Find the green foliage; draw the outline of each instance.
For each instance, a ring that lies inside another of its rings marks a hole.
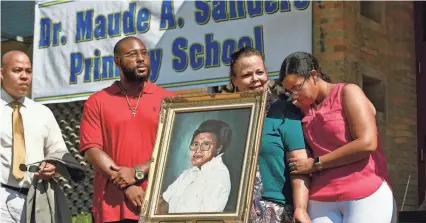
[[[75,223],[92,223],[92,217],[90,213],[86,213],[82,212],[80,215],[74,216],[72,218],[72,222]]]

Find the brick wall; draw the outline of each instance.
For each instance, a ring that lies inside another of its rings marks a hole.
[[[412,15],[413,5],[411,1],[401,2],[374,2],[369,6],[375,8],[374,13],[378,22],[360,14],[360,2],[321,2],[314,2],[314,53],[319,59],[324,71],[330,74],[333,81],[342,81],[354,83],[366,87],[366,80],[373,80],[380,84],[374,85],[371,91],[376,91],[367,96],[372,98],[377,97],[375,107],[381,107],[382,111],[378,113],[377,120],[383,146],[388,162],[388,170],[391,182],[399,208],[401,207],[408,178],[411,177],[405,202],[404,210],[412,210],[417,208],[417,177],[416,106],[416,87],[413,19]]]

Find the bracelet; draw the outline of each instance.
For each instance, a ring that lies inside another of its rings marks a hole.
[[[321,172],[323,169],[323,168],[322,164],[320,160],[320,156],[316,157],[315,156],[314,162],[315,168],[316,166],[317,171]]]

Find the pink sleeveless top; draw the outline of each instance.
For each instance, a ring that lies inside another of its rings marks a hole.
[[[311,179],[310,196],[310,200],[325,201],[342,201],[358,199],[369,196],[376,191],[387,178],[386,161],[381,146],[380,142],[378,142],[378,149],[367,158],[363,160],[347,165],[323,170],[321,173],[314,173]],[[342,108],[342,91],[345,84],[335,84],[328,97],[325,98],[321,106],[317,111],[312,108],[305,110],[305,116],[302,121],[303,128],[306,140],[313,152],[314,157],[323,155],[335,150],[344,145],[352,141],[348,123]]]

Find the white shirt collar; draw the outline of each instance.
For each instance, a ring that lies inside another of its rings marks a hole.
[[[2,88],[1,91],[1,97],[4,104],[5,105],[7,105],[11,103],[12,102],[17,101],[14,99]],[[25,97],[22,97],[18,100],[16,100],[26,107],[28,106],[28,104],[29,100]]]
[[[222,165],[223,164],[222,157],[223,153],[221,153],[203,165],[201,166],[201,170],[197,167],[195,166],[192,168],[194,172],[195,171],[206,171],[215,169],[218,165]]]

